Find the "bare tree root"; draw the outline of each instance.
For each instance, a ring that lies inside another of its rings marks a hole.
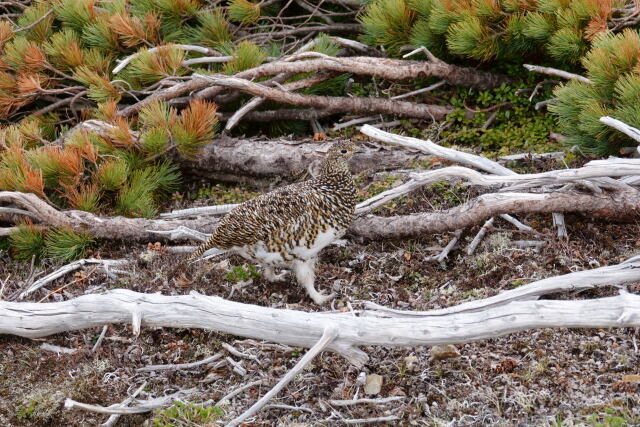
[[[0,333],[35,338],[62,332],[101,326],[107,323],[132,323],[134,333],[138,333],[142,325],[152,327],[199,328],[307,348],[313,347],[327,331],[338,331],[337,336],[327,345],[327,349],[342,355],[359,367],[369,359],[359,346],[384,346],[407,347],[476,341],[534,328],[565,327],[581,328],[640,327],[640,296],[622,290],[618,296],[588,300],[557,300],[521,301],[524,296],[532,297],[544,294],[540,285],[530,284],[504,298],[482,305],[473,309],[456,311],[454,306],[449,313],[436,313],[432,316],[393,316],[375,311],[362,311],[358,313],[316,313],[257,306],[230,301],[193,292],[188,295],[168,296],[157,294],[144,294],[122,289],[112,290],[100,295],[94,294],[86,295],[62,302],[48,303],[8,302],[0,301]],[[624,282],[640,280],[640,269],[628,267],[637,263],[638,257],[623,264],[607,267],[609,273],[624,272]],[[567,289],[567,275],[546,279],[546,290]],[[581,285],[602,285],[606,281],[599,275],[583,274]],[[618,278],[610,281],[617,284],[623,281]],[[527,294],[526,288],[534,290]]]

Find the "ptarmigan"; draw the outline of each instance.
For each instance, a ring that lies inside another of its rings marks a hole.
[[[317,291],[314,286],[315,274],[315,261],[320,251],[335,240],[344,235],[354,216],[356,201],[356,188],[347,163],[357,148],[352,142],[336,142],[329,150],[322,164],[319,175],[309,180],[280,188],[243,203],[223,217],[213,235],[190,256],[190,260],[200,257],[208,249],[214,248],[237,253],[244,258],[262,265],[266,279],[273,281],[282,279],[285,273],[276,276],[274,268],[292,268],[299,284],[304,287],[314,302],[320,305],[335,297],[335,294],[325,295]]]

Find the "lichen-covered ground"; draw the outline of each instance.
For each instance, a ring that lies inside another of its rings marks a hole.
[[[364,348],[371,358],[363,369],[355,369],[339,356],[324,352],[273,401],[271,406],[259,413],[251,425],[339,425],[341,420],[397,415],[402,425],[588,425],[611,426],[640,425],[640,364],[640,331],[628,328],[607,330],[546,329],[528,331],[480,342],[457,345],[459,357],[430,361],[430,348]],[[262,379],[264,384],[250,387],[213,410],[204,411],[190,405],[148,414],[123,416],[117,425],[198,425],[208,421],[226,422],[246,409],[295,364],[304,350],[233,337],[206,331],[144,328],[137,338],[127,325],[110,325],[105,341],[94,354],[90,351],[102,328],[65,333],[37,340],[0,336],[0,425],[95,425],[105,421],[108,416],[63,408],[64,398],[108,406],[122,401],[146,380],[142,398],[156,397],[196,386],[199,391],[190,397],[191,402],[215,401],[245,384]],[[519,216],[539,233],[535,236],[514,231],[513,226],[499,219],[474,255],[466,255],[465,249],[480,227],[465,230],[461,242],[443,266],[425,259],[439,252],[451,238],[450,234],[427,235],[415,240],[357,243],[350,240],[346,247],[332,246],[323,251],[316,273],[319,290],[340,289],[334,308],[361,307],[363,300],[405,310],[426,310],[489,296],[541,278],[618,263],[640,252],[640,224],[609,224],[578,216],[566,216],[570,239],[566,242],[557,240],[549,215]],[[84,293],[120,287],[142,292],[182,294],[194,291],[228,298],[235,282],[255,275],[235,256],[186,268],[180,265],[181,258],[164,252],[163,247],[119,243],[102,245],[97,255],[107,258],[131,258],[137,261],[127,269],[130,273],[111,280],[100,269],[86,268],[81,275],[67,275],[29,298],[36,302],[63,284],[73,283],[47,301],[71,298]],[[306,310],[319,310],[290,277],[282,283],[270,283],[258,276],[244,289],[234,292],[230,299],[259,305]],[[458,185],[437,184],[394,202],[377,213],[396,214],[446,208],[463,202],[477,194]],[[24,286],[26,278],[50,272],[62,263],[29,267],[0,254],[0,282],[10,276],[3,294],[9,296]],[[209,365],[187,370],[140,373],[135,369],[151,364],[182,363],[200,360],[220,351],[243,365],[246,375],[235,374],[229,365]],[[382,390],[375,397],[400,396],[404,398],[384,405],[332,406],[327,400],[363,397],[362,373],[383,376]],[[217,187],[200,192],[196,204],[220,203],[251,197],[255,190],[234,190]],[[362,199],[393,185],[398,179],[384,175],[359,178]],[[579,299],[613,294],[613,289],[549,296]],[[60,355],[40,349],[42,342],[78,350],[73,355]],[[536,239],[547,243],[539,250],[517,248],[512,241]],[[530,163],[520,166],[529,171],[562,167],[554,162]],[[220,347],[224,342],[257,359],[240,359]],[[172,201],[173,206],[193,205],[193,200]],[[640,293],[639,284],[629,290]]]

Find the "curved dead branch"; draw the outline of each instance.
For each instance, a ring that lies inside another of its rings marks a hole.
[[[640,192],[633,190],[619,191],[594,195],[579,193],[495,193],[485,194],[465,204],[443,211],[386,217],[370,215],[365,217],[355,218],[348,231],[352,237],[367,240],[389,239],[420,236],[424,234],[451,231],[481,223],[489,217],[500,214],[570,212],[584,214],[614,222],[631,222],[640,220]],[[182,227],[209,232],[213,231],[220,220],[209,215],[194,219],[171,220],[116,217],[102,217],[83,211],[59,211],[53,208],[33,194],[13,192],[0,192],[0,202],[9,201],[38,216],[42,224],[56,226],[68,226],[76,230],[89,232],[99,238],[138,241],[172,240],[170,235],[160,235],[157,231],[171,231]]]
[[[318,108],[330,113],[350,112],[360,114],[378,113],[389,114],[394,114],[402,116],[436,120],[443,120],[454,108],[435,105],[431,105],[377,98],[353,97],[337,97],[313,95],[305,95],[268,87],[239,78],[220,76],[193,75],[208,80],[216,85],[241,91],[256,96],[287,104],[308,107]]]
[[[570,301],[564,300],[518,301],[473,312],[455,313],[434,317],[399,317],[356,316],[352,313],[314,313],[249,305],[193,292],[188,295],[169,296],[157,294],[143,294],[118,288],[100,295],[92,294],[57,303],[0,302],[0,333],[35,338],[62,332],[101,326],[107,323],[121,323],[132,324],[134,333],[139,333],[141,326],[159,327],[200,328],[291,345],[310,348],[320,340],[325,330],[335,330],[339,333],[326,349],[342,355],[355,365],[361,366],[369,359],[359,346],[385,346],[406,347],[469,342],[503,335],[532,328],[567,327],[577,328],[634,327],[640,326],[640,296],[624,292],[617,296],[599,299]]]
[[[305,58],[304,54],[269,63],[235,74],[233,77],[251,80],[262,77],[277,75],[283,73],[301,73],[327,71],[365,75],[392,80],[401,80],[423,78],[434,76],[444,79],[450,84],[483,89],[493,88],[509,81],[508,77],[480,71],[470,68],[457,66],[438,61],[417,61],[401,60],[373,57],[352,57],[338,58],[314,53],[316,59],[304,60],[294,60],[298,58]],[[202,77],[193,77],[188,80],[158,91],[137,103],[123,109],[119,112],[123,117],[128,117],[138,113],[140,109],[154,100],[167,100],[179,97],[194,91],[203,91],[198,94],[197,98],[211,98],[221,93],[224,88],[217,86],[212,87],[212,82]]]
[[[467,203],[444,211],[387,217],[369,216],[354,220],[348,232],[351,236],[372,240],[411,237],[454,230],[478,224],[487,218],[499,214],[538,213],[579,213],[614,222],[632,222],[640,220],[640,192],[633,190],[596,195],[569,193],[503,193],[482,195]]]

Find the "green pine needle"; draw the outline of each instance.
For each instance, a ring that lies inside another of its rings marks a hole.
[[[192,34],[192,39],[217,49],[221,44],[227,43],[232,41],[232,37],[229,26],[223,11],[219,8],[216,8],[212,10],[205,10],[198,14],[198,20],[199,26],[195,28]]]
[[[50,14],[44,18],[41,18],[50,11],[51,5],[46,2],[37,2],[25,9],[17,22],[18,26],[22,28],[28,27],[37,21],[40,21],[25,32],[23,32],[30,41],[42,42],[46,41],[51,31],[53,22],[55,18],[53,14]]]
[[[93,13],[90,7],[94,4],[84,0],[62,0],[54,4],[54,9],[59,20],[63,22],[64,25],[68,26],[81,33],[84,27],[90,23],[93,19]]]
[[[170,138],[166,127],[155,127],[144,130],[140,135],[140,144],[147,155],[151,157],[163,154],[168,150],[170,142]]]
[[[182,62],[185,57],[185,52],[174,45],[169,44],[162,47],[155,51],[151,52],[146,49],[142,49],[138,55],[133,59],[126,69],[126,75],[130,76],[133,80],[139,82],[144,85],[153,83],[166,77],[183,75],[188,71],[182,67]]]
[[[67,227],[49,230],[45,237],[46,255],[66,261],[70,261],[84,257],[87,251],[95,242],[95,238],[87,233],[81,232],[78,233]]]
[[[46,253],[45,246],[45,238],[44,231],[40,228],[30,224],[23,224],[18,226],[18,230],[10,234],[9,239],[13,255],[17,259],[23,261],[30,261],[34,258],[38,260],[44,257]]]
[[[169,161],[165,161],[153,166],[149,167],[151,176],[156,181],[157,191],[164,193],[171,193],[175,191],[179,188],[180,180],[181,175],[177,166]]]
[[[156,214],[156,210],[153,193],[157,188],[157,184],[154,180],[154,175],[152,170],[148,169],[140,169],[134,171],[131,175],[130,179],[119,192],[116,202],[116,209],[120,214],[131,217],[141,217],[150,218]]]
[[[95,172],[97,181],[105,191],[115,191],[121,188],[128,178],[129,172],[129,167],[127,162],[123,159],[109,158],[101,164]]]
[[[452,53],[468,56],[477,59],[486,61],[490,59],[498,53],[498,45],[494,36],[488,32],[488,28],[476,17],[469,17],[464,20],[451,25],[447,34],[447,46]]]
[[[261,9],[259,5],[246,0],[231,0],[228,9],[229,18],[233,21],[248,25],[256,22],[261,17]]]
[[[341,50],[340,45],[335,42],[326,34],[320,33],[317,37],[314,45],[311,50],[317,52],[322,53],[326,55],[333,56],[337,56]],[[276,54],[271,56],[277,56]]]
[[[571,28],[561,28],[552,35],[549,40],[548,51],[553,57],[560,61],[576,62],[585,51],[587,47],[582,37],[581,33]]]
[[[267,56],[263,49],[248,41],[241,41],[235,48],[233,55],[233,59],[225,64],[223,68],[223,73],[230,75],[255,67],[263,63]]]
[[[524,23],[523,34],[528,37],[537,40],[545,40],[549,38],[556,29],[555,20],[552,15],[545,14],[538,12],[534,12],[526,15],[524,19]]]
[[[362,39],[365,43],[375,46],[382,45],[392,53],[398,53],[401,47],[408,45],[412,27],[416,17],[416,13],[407,4],[404,0],[376,0],[367,7],[363,15],[359,19],[362,25],[363,31]]]

